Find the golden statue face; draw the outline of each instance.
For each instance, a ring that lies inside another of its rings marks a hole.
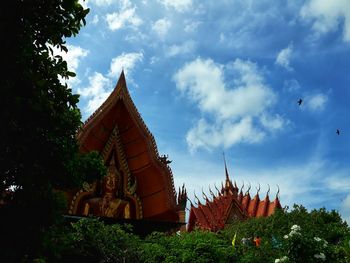
[[[116,192],[117,188],[117,177],[114,172],[109,170],[107,175],[104,180],[104,184],[105,192],[111,192],[109,193]]]

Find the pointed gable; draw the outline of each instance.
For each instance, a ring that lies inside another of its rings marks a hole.
[[[165,163],[160,158],[154,138],[142,119],[129,94],[126,83],[124,73],[122,72],[115,88],[106,100],[87,120],[79,131],[77,136],[81,152],[86,152],[95,151],[99,152],[106,162],[110,155],[111,148],[116,147],[116,139],[119,148],[122,148],[123,156],[121,162],[127,167],[131,176],[136,182],[136,192],[141,202],[143,214],[143,218],[174,221],[177,221],[177,205],[172,173],[170,167]],[[118,130],[117,138],[112,131]]]

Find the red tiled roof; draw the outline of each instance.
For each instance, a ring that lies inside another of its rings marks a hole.
[[[266,197],[261,201],[258,192],[252,200],[248,190],[244,196],[242,190],[242,188],[238,195],[238,189],[236,185],[234,187],[228,176],[226,165],[225,162],[226,181],[222,188],[221,192],[218,193],[218,196],[213,195],[213,200],[209,200],[205,195],[206,203],[202,205],[199,201],[198,207],[191,205],[190,214],[187,230],[190,231],[197,227],[203,230],[217,231],[224,228],[226,222],[229,222],[232,215],[231,211],[239,214],[238,218],[266,217],[271,215],[278,209],[282,208],[277,193],[275,201],[270,201],[267,193]]]

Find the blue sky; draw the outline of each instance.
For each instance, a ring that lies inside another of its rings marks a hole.
[[[81,94],[80,105],[84,120],[100,105],[113,89],[123,67],[130,93],[141,115],[156,139],[160,153],[169,155],[176,188],[184,182],[192,199],[194,189],[199,197],[202,187],[207,194],[209,186],[219,185],[224,179],[223,150],[225,153],[230,176],[239,186],[252,184],[251,194],[261,184],[261,198],[271,185],[271,196],[275,196],[279,184],[282,205],[302,204],[310,209],[323,207],[339,210],[345,219],[350,219],[350,127],[348,119],[350,105],[350,0],[286,0],[282,1],[264,0],[220,0],[216,1],[174,0],[135,1],[125,0],[90,0],[82,3],[90,8],[87,23],[76,38],[66,39],[70,51],[64,55],[71,69],[77,73],[77,77],[68,81],[74,92]],[[296,101],[303,98],[303,103],[299,106]],[[336,129],[340,129],[340,135],[336,135]]]

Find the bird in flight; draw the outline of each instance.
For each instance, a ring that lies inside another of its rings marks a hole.
[[[299,107],[302,103],[304,101],[300,98],[298,101],[298,102]]]
[[[338,128],[336,131],[337,135],[340,135],[340,130]]]

